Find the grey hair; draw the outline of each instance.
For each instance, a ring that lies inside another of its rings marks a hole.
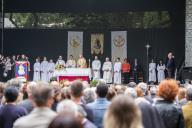
[[[187,90],[186,94],[187,96],[187,100],[188,100],[192,101],[192,87],[188,87]]]
[[[84,96],[83,96],[85,101],[87,102],[85,103],[90,103],[94,101],[96,97],[96,93],[90,88],[86,88],[84,91]]]
[[[78,108],[76,104],[76,103],[71,100],[66,99],[62,101],[58,104],[56,109],[57,113],[69,113],[75,116],[76,116],[77,112],[78,112]]]
[[[148,85],[145,83],[144,82],[140,82],[137,86],[138,87],[142,90],[143,94],[145,95],[148,89]]]
[[[20,86],[21,88],[22,82],[21,80],[17,78],[12,78],[14,79],[9,80],[6,85],[9,86],[14,86],[18,88],[19,90]]]
[[[135,99],[136,97],[137,99],[137,94],[134,88],[129,87],[125,90],[124,95],[129,96],[130,96]]]

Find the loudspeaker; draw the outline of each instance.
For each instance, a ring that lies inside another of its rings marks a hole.
[[[184,67],[182,71],[182,80],[184,80],[188,79],[192,80],[192,67]]]

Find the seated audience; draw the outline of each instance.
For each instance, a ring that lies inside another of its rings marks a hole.
[[[13,127],[13,123],[19,118],[27,114],[27,112],[25,108],[21,107],[16,105],[16,101],[18,97],[19,93],[18,89],[12,85],[13,86],[9,86],[5,88],[4,93],[5,100],[6,104],[0,107],[0,128],[11,128]]]

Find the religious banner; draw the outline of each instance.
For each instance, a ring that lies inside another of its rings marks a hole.
[[[68,59],[70,55],[74,55],[73,56],[76,61],[78,59],[80,54],[83,54],[83,32],[79,32],[69,31],[68,34]]]
[[[125,31],[112,31],[111,34],[111,56],[113,63],[115,60],[115,59],[119,57],[121,60],[121,61],[125,58],[127,58],[127,32]]]
[[[26,61],[17,61],[15,67],[15,77],[21,79],[25,81],[28,80],[28,62]]]
[[[91,54],[94,55],[102,55],[103,54],[104,40],[104,34],[96,33],[92,34],[91,35]]]

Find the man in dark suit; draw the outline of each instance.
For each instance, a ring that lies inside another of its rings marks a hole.
[[[166,64],[167,76],[169,78],[174,78],[175,68],[175,63],[173,54],[170,52],[168,55],[168,56],[166,60]]]

